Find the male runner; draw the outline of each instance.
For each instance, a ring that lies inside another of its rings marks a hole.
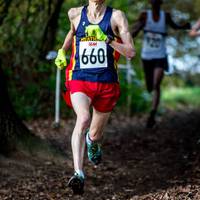
[[[200,18],[192,28],[189,34],[191,37],[196,37],[200,36]]]
[[[65,96],[68,104],[71,104],[77,116],[76,123],[71,139],[75,174],[74,174],[69,181],[68,186],[73,190],[74,194],[82,194],[84,186],[83,160],[86,140],[88,157],[91,162],[96,165],[100,163],[102,154],[100,144],[103,133],[103,130],[107,122],[111,112],[116,104],[120,94],[117,71],[117,61],[120,53],[130,59],[134,57],[135,53],[132,38],[128,29],[128,22],[123,12],[112,8],[105,5],[105,0],[89,0],[88,6],[73,8],[70,9],[68,13],[69,19],[71,23],[71,28],[66,37],[63,46],[59,51],[55,63],[59,69],[65,68],[66,64],[65,54],[72,44],[72,53],[69,65],[66,70],[66,87],[69,91]],[[90,104],[93,108],[92,117],[90,115]],[[70,98],[67,96],[70,92]]]
[[[166,47],[165,41],[167,33],[167,25],[169,25],[175,29],[189,29],[191,24],[187,23],[182,26],[174,23],[169,12],[164,12],[161,8],[162,0],[149,0],[150,4],[151,4],[152,8],[151,10],[147,10],[141,13],[137,22],[133,27],[132,32],[132,37],[136,37],[140,30],[144,29],[144,35],[143,46],[142,50],[141,55],[145,77],[145,80],[148,92],[154,92],[153,95],[152,106],[151,111],[148,118],[146,126],[148,128],[152,128],[155,124],[155,117],[158,107],[160,99],[160,85],[164,76],[164,70],[168,71],[168,65]]]

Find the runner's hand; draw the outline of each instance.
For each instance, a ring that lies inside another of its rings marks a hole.
[[[58,52],[57,56],[55,60],[55,63],[58,69],[59,68],[61,70],[65,67],[67,66],[66,55],[66,53],[64,49],[59,49]]]
[[[107,35],[105,35],[99,26],[100,25],[90,25],[86,27],[85,32],[87,36],[92,36],[96,37],[97,40],[102,41],[106,41],[107,39]]]

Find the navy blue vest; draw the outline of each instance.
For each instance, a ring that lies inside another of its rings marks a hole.
[[[95,37],[87,37],[85,33],[85,28],[91,24],[88,19],[87,14],[87,6],[82,8],[81,18],[79,24],[77,28],[76,33],[73,39],[72,48],[72,53],[69,66],[67,68],[67,80],[79,80],[95,82],[104,82],[111,83],[118,82],[117,67],[117,61],[119,57],[119,53],[115,51],[112,47],[104,42],[97,41]],[[104,15],[102,19],[98,25],[105,34],[115,37],[111,27],[111,19],[113,8],[107,7]],[[93,67],[87,67],[91,65]],[[101,45],[99,46],[99,42]]]

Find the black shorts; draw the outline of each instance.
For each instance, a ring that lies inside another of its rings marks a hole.
[[[166,71],[168,71],[169,67],[167,57],[159,59],[157,59],[145,60],[147,59],[142,59],[144,69],[148,69],[152,68],[150,69],[158,68],[162,68]]]

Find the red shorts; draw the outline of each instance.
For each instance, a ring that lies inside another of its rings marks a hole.
[[[74,80],[66,82],[66,86],[67,90],[63,95],[64,99],[68,106],[72,107],[71,99],[70,98],[70,94],[76,93],[77,92],[81,92],[85,94],[91,99],[91,103],[92,105],[97,111],[102,112],[111,112],[115,106],[120,95],[120,90],[119,83],[107,83],[91,82],[85,81]]]

